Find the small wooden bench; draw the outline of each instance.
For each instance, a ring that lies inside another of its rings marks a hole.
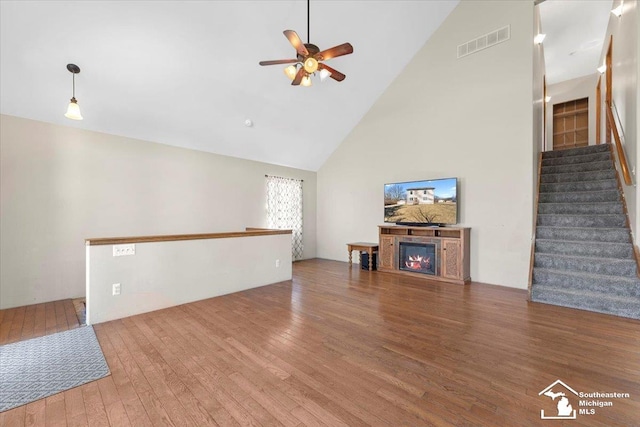
[[[349,258],[349,265],[352,266],[352,251],[356,250],[357,251],[366,251],[368,254],[369,264],[368,262],[369,271],[372,271],[373,263],[373,254],[378,251],[378,243],[360,242],[353,243],[347,243],[348,248]]]

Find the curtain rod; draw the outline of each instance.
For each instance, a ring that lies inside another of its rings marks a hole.
[[[304,180],[300,179],[290,178],[277,176],[273,175],[269,175],[265,174],[265,177],[273,177],[277,178],[293,180],[298,181],[304,182]]]

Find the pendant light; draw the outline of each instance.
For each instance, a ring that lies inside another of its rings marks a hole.
[[[66,117],[73,120],[83,120],[77,101],[75,97],[75,75],[79,73],[80,69],[77,65],[73,64],[67,64],[67,70],[72,73],[73,77],[73,82],[72,97],[68,106],[65,116]]]

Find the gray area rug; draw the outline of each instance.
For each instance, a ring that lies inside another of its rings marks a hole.
[[[0,412],[8,410],[107,376],[110,372],[92,326],[85,326],[76,329],[15,343],[0,346]]]

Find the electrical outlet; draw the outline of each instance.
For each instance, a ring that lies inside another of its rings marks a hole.
[[[120,256],[124,256],[135,255],[135,244],[124,244],[120,245],[113,245],[113,256],[115,257]]]
[[[281,260],[277,259],[275,261],[275,267],[278,268],[280,267],[280,261]]]
[[[117,283],[112,285],[112,295],[115,296],[120,295],[121,291],[121,284],[119,283]]]

